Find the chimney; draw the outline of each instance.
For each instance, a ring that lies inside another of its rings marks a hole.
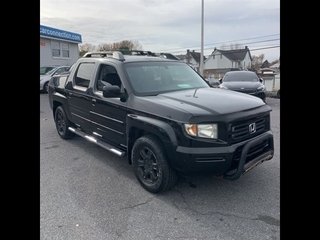
[[[188,65],[190,62],[190,51],[191,50],[187,49],[187,53],[186,57]]]

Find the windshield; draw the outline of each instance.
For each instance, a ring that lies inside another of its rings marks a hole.
[[[178,62],[138,62],[134,63],[125,63],[125,69],[127,74],[130,80],[132,86],[135,92],[138,93],[153,95],[165,92],[175,91],[179,90],[209,87],[205,80],[200,77],[191,67],[184,63]]]
[[[44,74],[46,75],[50,75],[50,76],[55,72],[58,67],[52,69],[46,73]]]
[[[55,67],[44,66],[46,67],[40,67],[40,75],[44,75],[45,74],[49,71]]]
[[[247,72],[242,72],[232,73],[228,73],[224,76],[223,81],[224,82],[244,82],[242,81],[251,82],[258,82],[259,80],[258,76],[253,72],[249,72],[249,71]]]

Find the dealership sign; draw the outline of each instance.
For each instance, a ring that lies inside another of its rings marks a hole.
[[[62,30],[40,25],[40,36],[45,36],[53,38],[55,38],[67,40],[79,43],[83,42],[80,34],[70,32]]]

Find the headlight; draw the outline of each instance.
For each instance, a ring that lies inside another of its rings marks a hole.
[[[220,85],[218,86],[222,89],[226,89],[227,90],[229,89],[225,86]]]
[[[265,91],[265,86],[261,86],[257,88],[257,91]]]
[[[218,137],[218,125],[216,124],[184,124],[186,132],[190,135],[193,136],[197,137],[206,138],[217,139]]]

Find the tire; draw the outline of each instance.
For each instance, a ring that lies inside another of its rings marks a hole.
[[[134,144],[132,151],[132,158],[135,176],[143,188],[152,193],[160,193],[172,188],[176,184],[177,180],[177,175],[176,171],[169,166],[165,151],[161,143],[154,136],[148,135],[138,138]]]
[[[46,82],[43,87],[43,93],[48,93],[48,91],[49,85],[48,87],[49,82]]]
[[[280,98],[280,88],[277,92],[277,97]]]
[[[56,110],[54,119],[57,131],[61,138],[65,139],[69,139],[73,137],[74,137],[75,134],[69,130],[68,129],[68,128],[73,126],[73,125],[67,117],[67,116],[63,107],[64,106],[58,106]]]

